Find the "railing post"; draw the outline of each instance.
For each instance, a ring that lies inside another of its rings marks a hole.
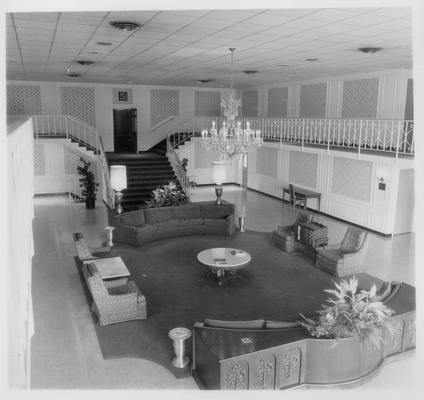
[[[397,162],[399,151],[399,141],[401,133],[401,124],[399,120],[398,123],[398,132],[397,137],[396,152],[396,156],[395,157]]]
[[[305,123],[305,119],[302,119],[302,131],[301,146],[303,152],[304,149],[304,137]]]
[[[360,158],[361,150],[362,131],[362,122],[364,121],[360,120],[359,136],[358,149],[358,158]]]
[[[69,136],[68,121],[68,119],[65,115],[64,119],[65,117],[65,127],[66,137],[68,140]]]

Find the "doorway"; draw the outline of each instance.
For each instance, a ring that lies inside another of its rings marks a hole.
[[[137,109],[133,108],[131,109],[114,109],[113,112],[114,145],[114,153],[137,153]]]

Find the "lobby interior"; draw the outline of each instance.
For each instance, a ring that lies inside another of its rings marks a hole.
[[[414,121],[412,87],[416,87],[412,69],[412,9],[383,7],[335,9],[315,8],[252,10],[140,11],[66,12],[6,14],[7,116],[11,123],[31,117],[70,114],[93,126],[102,140],[105,152],[114,152],[113,109],[137,108],[137,151],[147,151],[190,118],[207,121],[205,117],[220,116],[219,101],[229,94],[230,68],[228,48],[235,47],[235,88],[242,101],[240,115],[246,118],[333,120],[340,119]],[[75,263],[74,232],[82,232],[90,246],[100,246],[106,241],[105,227],[109,224],[102,181],[94,210],[87,210],[84,203],[74,201],[78,178],[74,171],[80,156],[87,156],[57,139],[31,138],[31,142],[23,142],[32,165],[22,162],[20,166],[30,169],[34,198],[24,206],[34,209],[19,216],[32,230],[28,243],[20,244],[28,251],[30,276],[20,275],[32,287],[19,289],[28,295],[32,312],[23,311],[24,324],[12,323],[10,329],[22,328],[32,334],[23,372],[17,362],[12,386],[39,389],[200,389],[192,377],[177,378],[166,368],[154,362],[138,358],[104,359],[82,281]],[[222,199],[235,204],[235,216],[240,215],[245,206],[247,231],[271,232],[279,225],[291,224],[299,211],[281,201],[282,185],[293,182],[322,192],[321,204],[311,201],[316,221],[328,226],[329,244],[339,243],[350,225],[365,229],[371,239],[364,263],[365,272],[383,281],[399,281],[417,286],[415,248],[417,226],[414,199],[415,150],[385,152],[330,148],[269,140],[257,151],[249,151],[247,176],[238,160],[229,163]],[[189,160],[187,175],[198,184],[191,191],[191,202],[215,200],[211,163],[216,160],[194,140],[178,149],[178,156]],[[413,352],[391,363],[387,362],[374,376],[354,389],[415,389],[417,356]],[[109,30],[111,20],[128,20],[141,22],[139,34]],[[116,96],[122,90],[130,97],[120,104]],[[374,53],[356,51],[361,47],[382,48]],[[14,345],[18,348],[29,345],[21,336]],[[80,59],[95,60],[93,65],[77,64]],[[28,264],[28,259],[17,258],[14,252],[12,259]],[[95,165],[101,163],[90,155],[88,159]],[[96,175],[101,182],[101,168],[96,167]],[[188,238],[178,238],[183,247]],[[406,187],[409,195],[398,195]],[[334,181],[339,178],[344,181],[339,186]],[[386,186],[381,191],[380,178]],[[368,177],[365,162],[371,170]]]

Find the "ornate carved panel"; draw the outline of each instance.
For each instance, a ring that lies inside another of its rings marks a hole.
[[[299,382],[300,378],[301,354],[300,348],[292,348],[283,351],[278,355],[277,360],[277,382],[278,388],[290,386],[295,384]]]
[[[225,389],[230,390],[248,390],[249,368],[247,362],[237,362],[228,369],[226,374]]]
[[[151,91],[151,126],[154,126],[169,117],[179,115],[179,92],[176,90],[168,90],[156,89]]]
[[[215,92],[195,91],[195,116],[221,116],[221,92]]]
[[[94,127],[96,126],[95,99],[95,92],[94,88],[88,87],[61,87],[61,111],[63,115],[69,115],[74,116]]]
[[[133,104],[133,90],[130,88],[113,88],[113,104]]]
[[[272,355],[265,355],[249,362],[249,389],[274,389],[275,379],[275,357]]]
[[[45,148],[43,144],[34,144],[34,175],[37,176],[44,175],[46,174],[45,161]]]

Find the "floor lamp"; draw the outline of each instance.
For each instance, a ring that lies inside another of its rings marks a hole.
[[[122,204],[122,200],[123,196],[122,191],[127,188],[127,183],[126,166],[120,165],[112,165],[110,168],[110,174],[111,186],[115,193],[115,208],[117,215],[123,212]]]
[[[220,205],[222,204],[221,197],[223,192],[223,188],[222,184],[226,179],[226,162],[224,161],[217,161],[212,163],[212,177],[213,181],[216,185],[215,188],[215,192],[217,197],[215,203],[216,205]]]

